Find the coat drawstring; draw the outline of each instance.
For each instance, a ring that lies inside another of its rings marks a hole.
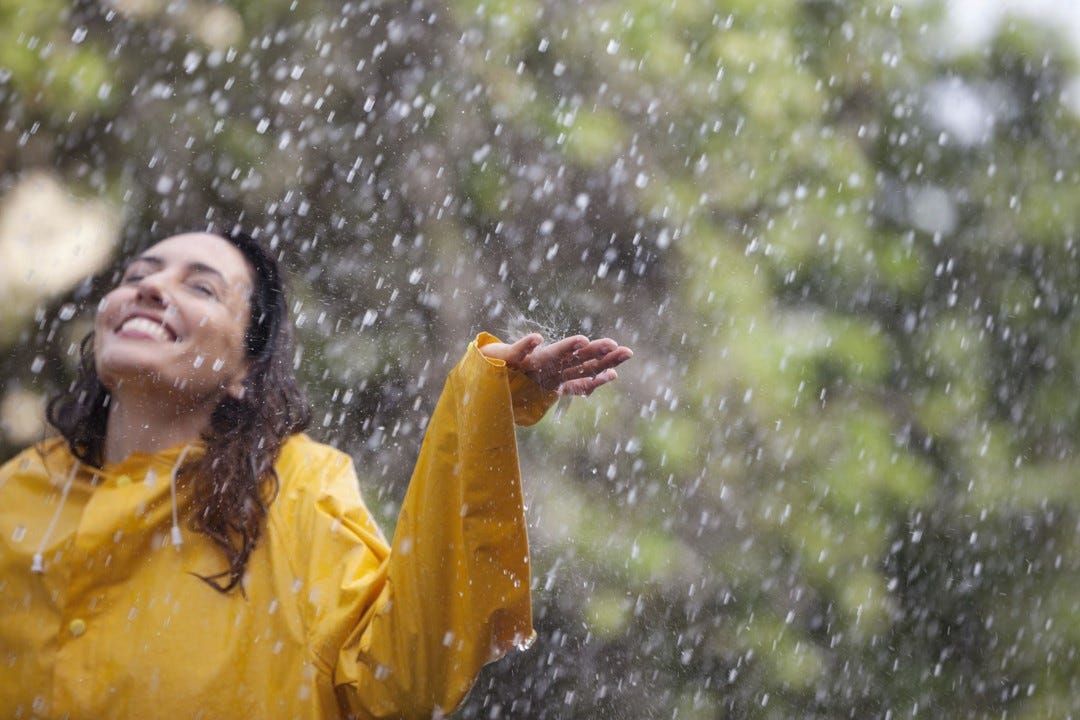
[[[180,527],[178,521],[177,482],[178,473],[191,447],[189,444],[183,448],[170,474],[170,486],[172,518],[171,535],[171,541],[174,547],[179,549],[182,544],[182,539]]]
[[[44,574],[44,554],[66,502],[70,491],[81,465],[78,461],[75,461],[62,489],[60,500],[32,559],[31,572],[35,574]],[[173,546],[179,549],[183,543],[181,531],[178,520],[177,482],[179,470],[192,446],[188,445],[184,447],[170,473],[170,490],[172,523],[170,531],[170,535]]]
[[[32,559],[31,572],[37,574],[44,574],[44,553],[45,549],[58,521],[80,466],[79,462],[75,461],[63,487],[58,505]]]

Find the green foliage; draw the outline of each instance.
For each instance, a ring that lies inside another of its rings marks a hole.
[[[69,11],[66,4],[57,0],[43,0],[39,3],[22,3],[15,0],[4,0],[0,5],[0,66],[10,78],[11,86],[23,103],[41,113],[61,117],[70,113],[92,112],[117,105],[113,95],[115,78],[103,53],[90,44],[83,44],[86,28],[76,28],[74,32],[67,32],[63,21]]]
[[[460,717],[728,717],[733,718],[1066,717],[1077,714],[1080,463],[1080,264],[1077,253],[1080,123],[1062,99],[1078,63],[1056,33],[1012,18],[987,47],[950,57],[937,39],[945,3],[826,0],[642,0],[578,3],[460,0],[450,5],[257,1],[213,5],[239,26],[223,45],[199,21],[210,4],[170,10],[150,2],[134,15],[61,3],[0,1],[0,103],[11,120],[0,133],[4,183],[26,168],[53,167],[75,186],[123,202],[131,222],[125,245],[219,219],[260,226],[293,269],[301,367],[316,406],[316,432],[354,454],[369,504],[391,527],[430,408],[447,368],[473,331],[607,334],[632,344],[637,354],[614,387],[561,406],[541,426],[520,433],[534,552],[537,646],[482,677]],[[83,289],[42,311],[4,361],[8,387],[65,387],[71,334],[58,308],[70,300],[90,311],[97,288]],[[948,111],[974,101],[980,124],[962,127]]]

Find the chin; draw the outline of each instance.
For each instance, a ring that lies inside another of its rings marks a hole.
[[[153,386],[162,384],[162,375],[159,368],[150,363],[142,362],[130,357],[112,357],[104,355],[98,359],[96,365],[97,373],[103,385],[111,391],[125,385],[146,385]]]

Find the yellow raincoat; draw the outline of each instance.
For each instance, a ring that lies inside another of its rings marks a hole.
[[[482,666],[532,639],[529,568],[514,426],[538,421],[555,397],[477,349],[494,338],[482,333],[453,371],[432,416],[390,549],[360,499],[352,463],[346,455],[299,435],[286,441],[276,464],[281,490],[269,509],[266,530],[250,558],[241,593],[221,594],[194,576],[221,572],[225,558],[208,539],[185,528],[186,486],[176,487],[183,543],[175,548],[170,539],[173,508],[170,476],[183,448],[133,456],[100,469],[79,468],[60,439],[31,448],[0,468],[0,715],[5,718],[418,718],[451,711],[466,694]],[[32,573],[33,555],[41,549],[42,573]]]

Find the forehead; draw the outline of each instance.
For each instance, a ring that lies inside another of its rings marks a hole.
[[[252,283],[252,271],[248,262],[239,249],[225,239],[211,233],[185,233],[167,238],[154,244],[134,258],[132,262],[147,258],[152,258],[167,266],[177,265],[184,266],[201,266],[217,272],[230,284],[244,285],[250,287]]]

